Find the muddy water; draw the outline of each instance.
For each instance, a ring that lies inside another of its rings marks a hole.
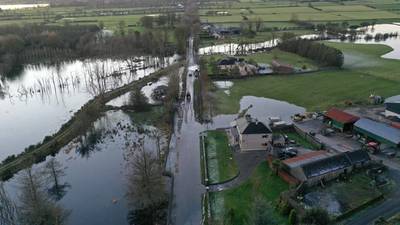
[[[0,3],[0,9],[5,10],[13,10],[20,9],[31,8],[35,8],[48,7],[51,5],[47,4],[7,4],[1,5]]]
[[[95,123],[92,132],[97,134],[95,141],[73,142],[66,146],[55,156],[56,160],[62,164],[62,167],[66,175],[60,179],[60,183],[68,185],[65,189],[65,194],[58,203],[65,209],[71,211],[71,215],[68,218],[68,225],[75,225],[79,224],[92,225],[108,225],[112,224],[127,225],[128,205],[128,200],[126,196],[127,188],[127,179],[129,172],[128,164],[129,160],[129,151],[127,146],[134,142],[140,137],[145,137],[145,142],[146,150],[156,150],[156,142],[148,132],[156,128],[148,126],[143,126],[144,133],[138,131],[138,128],[128,115],[120,111],[110,112],[109,112]],[[15,177],[6,183],[6,189],[12,196],[18,205],[18,197],[20,193],[20,185],[18,181],[18,174]],[[34,171],[40,171],[46,162],[34,165]],[[164,137],[162,144],[166,147],[166,141]]]
[[[174,62],[175,58],[172,57],[161,60],[154,58],[143,58],[134,63],[134,69],[129,70],[125,61],[111,60],[90,60],[66,62],[55,65],[28,65],[24,67],[21,73],[9,78],[3,80],[0,84],[3,95],[0,95],[0,161],[12,154],[17,154],[23,151],[25,147],[42,141],[45,136],[53,134],[83,105],[89,100],[100,93],[106,91],[116,88],[145,76],[157,70]]]

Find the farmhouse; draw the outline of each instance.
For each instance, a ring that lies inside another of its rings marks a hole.
[[[385,100],[385,116],[388,117],[395,117],[399,119],[400,119],[400,95],[398,95],[389,98]]]
[[[358,121],[360,118],[351,114],[345,112],[337,109],[333,108],[331,109],[325,113],[324,118],[324,122],[326,122],[329,126],[342,132],[351,131],[353,128],[354,123]]]
[[[233,129],[235,129],[237,134],[236,138],[239,145],[241,151],[262,150],[267,150],[268,145],[271,141],[272,135],[272,131],[264,124],[254,119],[249,115],[244,116],[246,117],[241,117],[235,120]]]
[[[358,150],[353,152],[348,152],[337,154],[331,154],[325,151],[319,151],[311,152],[292,158],[282,161],[282,167],[283,171],[289,174],[293,177],[298,180],[298,183],[303,183],[310,187],[321,182],[325,182],[336,178],[342,174],[345,174],[352,171],[353,168],[358,167],[362,167],[370,161],[370,158],[367,152],[363,150]]]
[[[272,63],[272,68],[275,73],[282,74],[287,74],[294,73],[294,67],[290,65],[286,64],[283,64],[275,60],[273,60]]]
[[[363,136],[368,139],[373,140],[382,144],[385,144],[391,147],[400,147],[400,129],[395,128],[389,125],[371,120],[369,119],[363,118],[359,120],[354,124],[354,128],[355,132],[362,136]]]

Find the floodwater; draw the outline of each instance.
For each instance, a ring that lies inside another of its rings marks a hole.
[[[269,48],[276,46],[279,40],[275,39],[276,40],[273,40],[257,43],[244,44],[242,45],[235,43],[230,43],[214,45],[206,47],[200,48],[198,52],[201,55],[223,54],[235,55],[241,53],[245,53],[262,49]]]
[[[49,4],[2,4],[4,5],[0,5],[0,9],[5,10],[13,10],[20,9],[31,8],[48,7],[51,5]]]
[[[0,90],[3,94],[0,97],[0,161],[12,154],[17,154],[23,151],[28,146],[42,141],[45,136],[53,134],[66,122],[72,117],[75,112],[89,100],[100,93],[105,92],[146,76],[163,67],[170,65],[175,61],[175,57],[166,58],[161,60],[157,58],[143,57],[132,64],[131,70],[129,69],[126,61],[114,60],[78,60],[52,65],[28,65],[23,68],[21,73],[5,79],[0,84]]]
[[[380,24],[372,26],[364,27],[359,29],[360,31],[363,30],[365,31],[365,34],[359,36],[359,38],[354,41],[350,41],[353,43],[362,44],[383,44],[389,46],[394,50],[382,56],[382,58],[393,59],[400,59],[400,29],[400,23],[395,23],[393,24]],[[374,36],[379,33],[381,34],[390,33],[398,33],[399,35],[399,36],[395,37],[390,37],[385,40],[373,40],[375,39],[367,40],[363,39],[366,35],[370,35]],[[330,40],[336,42],[340,42],[340,40]],[[343,42],[351,42],[347,40]]]
[[[145,149],[151,151],[156,149],[156,142],[149,133],[156,128],[143,125],[141,129],[138,129],[138,125],[126,114],[120,111],[108,111],[105,116],[95,122],[93,129],[86,137],[86,141],[73,141],[62,149],[54,158],[61,163],[65,176],[60,178],[60,183],[66,184],[64,189],[65,194],[58,202],[64,209],[72,211],[68,218],[68,225],[75,225],[79,224],[92,225],[108,225],[113,224],[124,225],[128,225],[127,217],[129,212],[128,201],[126,194],[128,187],[127,185],[129,173],[129,165],[131,149],[129,147],[141,137],[145,137]],[[18,198],[21,184],[19,183],[18,174],[5,183],[6,191],[10,194],[18,206]],[[34,165],[34,171],[39,172],[44,166],[46,162]],[[166,136],[161,139],[162,146],[167,146]],[[95,139],[89,137],[95,135]],[[47,161],[52,158],[48,156]]]

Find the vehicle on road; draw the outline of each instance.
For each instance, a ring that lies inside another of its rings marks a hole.
[[[191,100],[191,96],[189,92],[187,92],[186,97],[187,101],[190,101]]]

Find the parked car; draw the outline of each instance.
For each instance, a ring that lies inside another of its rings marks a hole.
[[[187,92],[186,97],[186,98],[189,102],[191,100],[191,96],[189,92]]]

